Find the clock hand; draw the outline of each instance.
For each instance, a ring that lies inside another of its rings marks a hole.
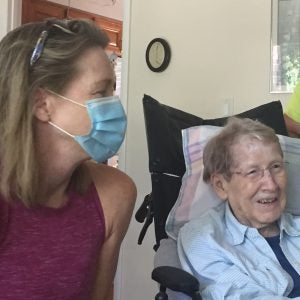
[[[158,56],[159,54],[159,46],[157,43],[156,48],[156,61],[159,65],[161,62]]]
[[[156,49],[155,53],[156,51],[156,57],[155,55],[156,59],[156,62],[159,63],[158,58],[158,44],[156,44]]]

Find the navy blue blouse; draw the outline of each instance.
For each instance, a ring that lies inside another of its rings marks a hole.
[[[294,282],[294,287],[290,294],[289,293],[288,297],[293,298],[300,296],[300,276],[292,266],[285,256],[280,246],[280,237],[278,234],[277,236],[265,238],[271,247],[279,262],[283,269],[288,273],[289,273],[292,278]]]

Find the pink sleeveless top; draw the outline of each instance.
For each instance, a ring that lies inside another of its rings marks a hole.
[[[0,197],[0,299],[11,300],[87,300],[91,298],[91,293],[97,269],[97,259],[105,237],[105,225],[103,211],[95,188],[93,183],[84,197],[70,191],[68,202],[64,207],[57,209],[42,207],[31,209],[24,207],[21,203],[9,205]]]

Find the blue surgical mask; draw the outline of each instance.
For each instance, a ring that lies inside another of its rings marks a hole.
[[[126,116],[122,105],[118,97],[114,96],[101,98],[97,98],[86,101],[86,105],[82,104],[51,91],[48,91],[60,97],[73,103],[84,107],[87,109],[89,117],[91,121],[91,131],[86,135],[73,135],[53,123],[49,121],[51,125],[68,135],[74,138],[92,159],[99,163],[105,161],[117,153],[124,139],[127,123]]]

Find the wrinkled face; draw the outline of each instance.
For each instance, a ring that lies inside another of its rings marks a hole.
[[[274,143],[264,143],[257,139],[246,137],[242,137],[237,143],[232,146],[232,155],[234,162],[231,169],[232,173],[232,177],[228,180],[222,179],[223,190],[222,199],[227,199],[236,218],[243,224],[252,227],[260,229],[267,227],[275,223],[279,218],[286,205],[286,196],[285,192],[286,186],[287,176],[283,163],[283,169],[279,169],[283,162],[283,159],[278,145]],[[256,176],[252,177],[253,170],[260,172],[261,176]],[[259,170],[266,169],[263,171]]]

